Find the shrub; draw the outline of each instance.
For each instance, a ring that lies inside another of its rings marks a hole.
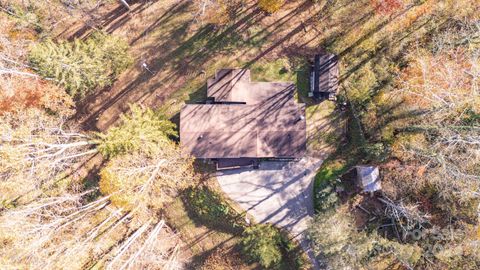
[[[191,207],[195,215],[207,223],[220,225],[226,227],[238,227],[244,225],[239,223],[244,219],[233,209],[227,203],[220,194],[205,187],[201,187],[199,188],[192,188],[187,190],[188,203]]]
[[[327,184],[321,187],[315,194],[315,199],[319,202],[315,205],[317,205],[316,210],[323,211],[333,208],[338,202],[338,197],[335,191],[335,186],[330,183],[327,183]]]
[[[242,250],[251,260],[259,262],[263,267],[269,268],[282,262],[282,258],[281,246],[282,242],[282,237],[278,229],[269,224],[257,224],[257,225],[247,228],[244,233],[241,243],[242,243]]]
[[[284,2],[284,0],[259,0],[258,2],[258,6],[263,10],[269,13],[273,13],[279,10],[283,4]]]
[[[128,45],[125,41],[119,38],[99,32],[95,32],[88,39],[84,41],[77,39],[72,42],[64,42],[56,43],[51,40],[47,40],[34,46],[29,53],[29,60],[39,74],[44,77],[54,79],[59,85],[63,86],[72,97],[83,97],[90,91],[97,87],[104,87],[110,85],[115,77],[128,67],[132,61],[131,57],[127,54]]]
[[[13,14],[12,18],[14,19],[15,23],[15,28],[20,29],[25,29],[32,26],[35,31],[39,33],[43,31],[45,27],[42,24],[42,18],[40,10],[34,5],[30,4],[26,5],[22,5],[13,1],[9,1],[13,3],[2,3],[2,8],[7,11],[11,14]]]
[[[314,192],[314,206],[315,210],[320,211],[324,211],[332,208],[337,205],[339,199],[335,190],[337,182],[337,178],[341,175],[346,171],[348,167],[342,162],[338,161],[328,161],[324,163],[315,177]]]
[[[364,155],[366,160],[373,161],[381,161],[379,162],[385,161],[388,156],[388,151],[382,143],[375,143],[371,144],[365,144],[361,150]]]

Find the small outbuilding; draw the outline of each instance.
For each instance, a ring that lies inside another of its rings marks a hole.
[[[309,96],[321,100],[327,99],[330,100],[336,100],[336,96],[338,92],[339,76],[338,60],[338,56],[333,54],[327,53],[328,54],[315,55],[310,74],[310,89]]]
[[[379,171],[378,167],[374,166],[356,166],[356,185],[360,188],[361,188],[363,192],[373,192],[377,191],[381,189],[381,183],[380,178]]]

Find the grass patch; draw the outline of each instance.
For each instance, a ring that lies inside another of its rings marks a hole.
[[[291,81],[296,82],[296,73],[292,69],[287,58],[281,58],[274,61],[260,61],[253,64],[250,67],[252,79],[254,81]]]
[[[310,87],[309,81],[310,73],[308,66],[308,65],[305,64],[300,67],[296,72],[296,76],[297,96],[297,101],[300,102],[307,103],[305,104],[310,105],[314,103],[313,99],[309,98],[308,94]]]
[[[249,28],[246,35],[245,34],[244,40],[245,44],[251,47],[255,48],[259,48],[266,43],[267,43],[267,36],[271,33],[262,27],[258,25],[254,25]]]
[[[165,214],[170,225],[179,231],[182,239],[190,249],[193,254],[193,259],[191,267],[194,269],[204,269],[203,266],[209,263],[209,257],[216,252],[225,252],[223,256],[227,256],[234,250],[238,250],[246,224],[243,223],[243,216],[237,212],[234,208],[228,205],[228,201],[223,199],[222,195],[205,187],[201,187],[201,189],[197,189],[192,199],[192,191],[186,193],[182,198],[178,198],[173,201],[166,210]],[[282,261],[272,269],[288,270],[295,269],[307,269],[309,264],[308,259],[298,243],[290,240],[288,234],[282,231],[282,239],[280,244],[280,248],[282,256]],[[257,263],[251,262],[252,263],[242,265],[241,269],[258,269]],[[242,221],[238,220],[242,216]],[[247,261],[242,256],[242,260]]]
[[[329,151],[334,151],[334,149],[338,148],[343,141],[345,130],[345,125],[346,121],[344,112],[336,109],[336,104],[331,101],[324,101],[315,105],[311,105],[306,108],[307,128],[307,144],[309,149],[314,152],[322,154]]]
[[[228,232],[233,234],[237,234],[241,233],[246,225],[245,222],[245,215],[235,211],[223,197],[220,193],[204,186],[203,187],[191,188],[187,190],[184,198],[185,204],[189,206],[191,215],[201,223],[207,227]]]
[[[302,59],[293,62],[298,62],[293,64],[292,61],[287,58],[281,58],[274,61],[269,61],[265,60],[254,63],[249,67],[251,71],[252,81],[294,82],[296,84],[297,90],[295,94],[297,102],[307,103],[307,105],[315,103],[312,99],[308,98],[309,84],[309,69],[307,63]]]
[[[183,241],[189,246],[193,256],[192,265],[188,265],[193,269],[206,269],[211,262],[212,256],[218,257],[220,252],[225,258],[234,253],[238,255],[241,247],[240,243],[246,228],[253,225],[247,225],[245,221],[245,212],[237,205],[224,196],[218,184],[212,176],[212,167],[208,164],[197,162],[195,167],[202,180],[200,185],[186,190],[164,211],[170,225],[178,231]],[[287,233],[275,228],[282,234],[282,240],[280,245],[282,257],[282,262],[275,269],[306,269],[310,262],[298,242],[292,241]],[[235,264],[233,269],[258,269],[258,263],[252,262],[250,264],[244,263],[239,266]],[[243,262],[248,262],[244,256],[239,256]]]
[[[339,183],[337,180],[340,176],[348,170],[347,162],[340,160],[328,160],[324,162],[316,175],[314,181],[314,210],[322,212],[332,208],[337,204],[339,199],[336,193],[336,188]]]
[[[185,84],[171,95],[165,102],[170,118],[179,112],[184,104],[198,103],[205,102],[207,95],[206,82],[208,78],[213,77],[216,71],[223,68],[240,68],[246,64],[236,59],[232,60],[227,56],[217,57],[215,64],[207,65],[203,75],[195,75],[190,77]],[[272,62],[268,61],[259,61],[249,67],[251,71],[253,81],[289,81],[296,82],[297,86],[299,92],[308,92],[308,70],[304,69],[297,71],[291,70],[290,64],[288,58],[282,58]]]
[[[190,217],[188,207],[181,198],[177,198],[166,210],[166,214],[169,224],[180,232],[181,237],[189,247],[193,253],[193,255],[200,255],[223,245],[229,247],[236,245],[238,243],[239,239],[228,233],[217,231],[215,231],[197,223]]]
[[[347,109],[346,115],[348,123],[347,134],[347,143],[343,145],[339,145],[336,150],[322,165],[316,175],[314,181],[314,209],[317,211],[324,211],[331,208],[336,205],[337,201],[335,188],[340,184],[337,180],[340,177],[354,166],[364,162],[368,162],[367,156],[365,153],[366,144],[361,129],[359,122],[354,118]],[[307,110],[307,120],[309,113],[314,113],[315,112]]]

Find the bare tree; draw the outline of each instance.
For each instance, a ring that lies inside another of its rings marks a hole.
[[[119,0],[119,1],[123,6],[129,10],[131,10],[130,6],[126,0]]]
[[[412,62],[399,78],[400,89],[391,94],[403,99],[404,105],[399,113],[407,114],[421,111],[424,115],[403,122],[397,121],[397,125],[416,132],[416,139],[398,140],[395,147],[406,162],[411,161],[421,164],[426,171],[421,176],[437,188],[441,197],[453,202],[463,203],[477,197],[480,190],[480,176],[476,168],[480,158],[480,138],[479,133],[480,127],[476,116],[480,111],[479,95],[480,79],[480,64],[478,52],[470,52],[463,49],[453,49],[447,48],[434,54],[419,50],[411,56]]]
[[[164,220],[160,220],[154,225],[151,221],[143,225],[134,233],[120,246],[116,250],[107,264],[107,269],[146,269],[157,268],[161,266],[165,269],[181,269],[182,266],[178,259],[180,247],[175,235],[170,233],[173,231],[167,226]]]
[[[231,20],[229,12],[240,5],[244,4],[242,1],[234,0],[227,1],[223,0],[194,0],[195,6],[196,6],[194,16],[193,14],[194,21],[204,24],[204,23],[211,24],[218,26],[225,25]]]
[[[119,156],[111,160],[101,172],[100,189],[105,194],[119,192],[112,196],[112,200],[116,205],[129,209],[135,208],[149,216],[151,212],[162,208],[166,202],[177,196],[178,192],[194,182],[192,159],[187,156],[182,154],[178,146],[169,141],[164,141],[164,144],[159,144],[155,150],[151,149],[152,152],[148,153],[137,152]]]
[[[0,200],[11,200],[30,191],[40,191],[39,187],[47,183],[52,184],[70,174],[75,165],[88,158],[100,151],[106,158],[111,158],[110,165],[104,172],[104,190],[109,194],[124,187],[119,187],[114,185],[123,179],[133,178],[132,184],[135,189],[124,189],[131,191],[135,195],[138,190],[141,194],[148,193],[152,187],[161,189],[166,195],[173,190],[172,187],[187,182],[187,174],[192,171],[190,157],[183,155],[176,144],[170,140],[169,136],[175,136],[174,125],[162,115],[151,110],[143,110],[138,107],[133,106],[130,114],[122,116],[122,123],[117,127],[112,128],[105,134],[94,133],[90,134],[78,132],[76,128],[66,125],[64,118],[48,115],[40,110],[34,109],[0,115],[0,131],[1,137],[0,154],[1,158],[0,163]],[[151,201],[162,201],[164,196],[157,196]],[[162,189],[154,184],[162,185]],[[23,187],[20,191],[17,186]]]
[[[178,253],[179,240],[168,227],[163,219],[158,220],[151,216],[149,220],[142,223],[136,216],[135,212],[126,212],[121,209],[116,209],[110,205],[109,196],[100,197],[93,201],[87,202],[85,197],[91,195],[95,190],[75,194],[71,193],[55,197],[44,197],[13,210],[6,211],[0,215],[0,240],[8,242],[7,246],[0,248],[0,258],[7,259],[8,263],[13,265],[22,264],[29,269],[45,269],[60,268],[81,269],[93,256],[97,260],[108,260],[107,266],[116,269],[141,269],[143,265],[171,267],[177,263],[175,257]],[[129,230],[135,230],[133,234],[129,235]],[[112,250],[106,253],[101,250]]]
[[[69,169],[79,161],[98,152],[94,147],[96,143],[91,136],[77,132],[65,125],[65,119],[48,115],[37,109],[30,109],[15,113],[6,113],[0,116],[0,157],[0,200],[10,200],[31,192],[35,193],[41,191],[40,187],[45,184],[51,184],[58,180],[61,174],[66,174]]]
[[[429,215],[421,213],[418,209],[418,205],[407,205],[402,202],[401,201],[397,203],[386,197],[378,199],[386,205],[385,212],[386,216],[390,217],[397,225],[399,225],[405,235],[408,231],[409,232],[415,228],[422,228],[429,220]]]
[[[0,96],[6,94],[13,95],[15,92],[15,85],[12,77],[17,76],[29,78],[38,78],[38,76],[27,70],[29,67],[24,62],[28,46],[31,44],[31,41],[24,39],[19,39],[13,40],[8,37],[8,32],[0,30],[0,48],[1,46],[0,55],[0,91],[4,92]],[[13,22],[9,21],[7,17],[0,17],[0,26],[4,29],[10,29],[14,27]]]

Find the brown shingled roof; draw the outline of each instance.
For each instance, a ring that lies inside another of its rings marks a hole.
[[[217,81],[208,80],[208,96],[214,95],[216,102],[243,102],[247,104],[187,104],[182,110],[180,116],[180,138],[182,149],[198,158],[232,158],[249,157],[253,158],[272,157],[297,158],[303,156],[306,148],[306,135],[305,106],[295,103],[294,94],[295,87],[293,83],[286,83],[250,82],[250,75],[248,70],[222,70],[216,74]],[[230,83],[226,78],[233,79],[234,83]]]

